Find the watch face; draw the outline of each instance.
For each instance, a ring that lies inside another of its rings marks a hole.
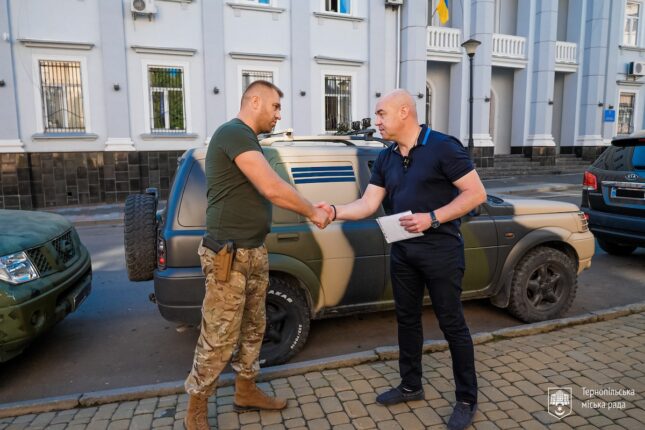
[[[440,222],[438,220],[434,220],[436,221],[433,221],[431,225],[433,229],[434,228],[438,228],[440,226]]]

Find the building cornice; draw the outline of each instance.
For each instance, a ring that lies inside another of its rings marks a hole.
[[[169,55],[186,56],[194,56],[198,50],[191,48],[165,47],[158,47],[135,45],[130,46],[134,51],[138,53],[161,54]]]
[[[96,45],[88,42],[81,42],[61,41],[49,40],[27,39],[17,39],[20,43],[27,47],[36,48],[47,48],[62,49],[85,50],[90,50]]]
[[[250,60],[271,61],[280,62],[284,61],[288,56],[284,54],[274,54],[256,53],[234,52],[229,52],[230,57],[234,59]]]
[[[286,9],[272,6],[261,5],[257,4],[248,4],[233,2],[227,2],[227,5],[237,11],[242,10],[247,10],[272,13],[277,13],[279,14],[285,12]]]
[[[322,56],[314,56],[314,60],[319,64],[330,65],[335,65],[346,66],[359,67],[366,63],[364,60],[358,60],[338,58],[332,57]]]
[[[361,22],[365,21],[365,18],[345,14],[328,12],[313,12],[314,16],[318,18],[337,20],[356,22]]]
[[[637,52],[641,53],[645,53],[645,47],[634,46],[624,45],[619,45],[619,49],[629,51]]]
[[[616,81],[617,85],[622,86],[640,87],[641,86],[645,83],[645,81],[629,80],[623,80],[617,79]]]

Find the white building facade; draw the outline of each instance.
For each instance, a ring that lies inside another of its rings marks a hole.
[[[645,79],[644,1],[604,0],[449,0],[450,20],[443,26],[433,14],[437,0],[404,0],[400,6],[393,0],[0,0],[0,208],[35,208],[73,204],[124,202],[126,195],[154,186],[166,197],[179,155],[186,149],[207,144],[215,128],[236,115],[243,89],[255,79],[269,79],[285,92],[280,128],[293,127],[297,134],[329,134],[351,121],[373,116],[374,106],[380,95],[400,86],[415,94],[421,118],[436,129],[456,136],[466,145],[469,133],[469,61],[460,44],[469,37],[482,41],[474,58],[473,125],[474,157],[479,167],[493,167],[496,155],[520,154],[548,165],[561,153],[594,158],[614,136],[643,128],[642,84]]]

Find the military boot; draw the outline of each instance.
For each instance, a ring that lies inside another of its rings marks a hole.
[[[251,411],[263,409],[266,410],[277,410],[284,409],[287,404],[287,400],[268,396],[257,387],[253,379],[244,379],[238,376],[237,375],[235,382],[235,388],[234,407],[236,411]]]
[[[207,417],[208,413],[208,408],[207,404],[208,396],[203,396],[189,395],[188,405],[185,418],[184,419],[184,425],[186,430],[210,430]]]

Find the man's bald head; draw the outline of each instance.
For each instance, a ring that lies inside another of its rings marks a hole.
[[[414,119],[415,125],[417,122],[417,115],[416,104],[412,95],[407,91],[403,89],[396,89],[383,96],[377,105],[377,110],[380,103],[386,104],[398,112],[399,112],[403,109],[407,115]]]
[[[400,139],[406,140],[408,134],[413,134],[412,130],[418,130],[418,122],[416,106],[414,99],[410,93],[402,89],[395,89],[384,96],[377,102],[376,109],[376,120],[375,124],[378,128],[382,136],[386,139],[397,141]]]

